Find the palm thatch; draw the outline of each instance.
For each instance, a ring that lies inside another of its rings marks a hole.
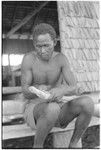
[[[90,91],[91,92],[100,90],[99,89],[99,37],[100,39],[99,30],[99,2],[89,2],[81,1],[77,2],[71,1],[72,2],[64,1],[59,1],[58,4],[59,23],[60,25],[60,39],[62,52],[66,55],[68,59],[73,72],[78,82],[78,85],[83,87],[85,92],[86,91]]]

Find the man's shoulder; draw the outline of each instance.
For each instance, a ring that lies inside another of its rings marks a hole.
[[[34,56],[35,58],[35,53],[34,52],[30,52],[24,55],[24,59],[29,59],[29,60],[33,59]]]
[[[23,60],[25,62],[29,62],[29,63],[33,62],[33,59],[34,61],[36,57],[35,52],[30,52],[26,54],[25,53]]]
[[[59,54],[58,52],[56,56],[57,60],[56,58],[57,62],[61,65],[59,66],[64,66],[64,65],[69,63],[67,58],[63,53],[59,52]]]
[[[63,53],[59,52],[56,52],[55,56],[59,59],[62,60],[66,58],[66,57]]]
[[[22,62],[22,66],[31,67],[32,65],[33,60],[35,56],[36,55],[32,52],[28,52],[30,53],[25,54]]]

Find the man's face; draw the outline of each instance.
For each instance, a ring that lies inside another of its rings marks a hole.
[[[54,48],[54,44],[55,46],[54,42],[51,37],[50,34],[46,33],[46,34],[39,35],[37,38],[35,43],[34,44],[36,51],[38,55],[38,57],[39,55],[41,59],[47,61],[51,58]]]

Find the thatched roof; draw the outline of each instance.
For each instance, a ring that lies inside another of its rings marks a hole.
[[[30,39],[30,35],[32,31],[33,27],[34,26],[38,23],[43,22],[50,23],[56,30],[57,34],[59,34],[58,28],[57,5],[56,1],[3,1],[2,4],[2,30],[3,28],[2,33],[6,35],[3,35],[4,38],[14,27],[19,25],[20,23],[24,24],[19,28],[13,33],[16,34],[20,36],[20,35],[24,34],[28,36],[29,35],[28,39],[29,37]],[[11,35],[7,37],[9,37],[14,34],[12,34]],[[32,17],[31,15],[32,13]]]
[[[58,17],[57,6],[57,2],[55,1],[3,1],[2,4],[2,26],[3,48],[3,53],[11,53],[15,54],[20,53],[18,54],[25,53],[26,53],[33,50],[33,44],[31,40],[32,38],[32,31],[34,26],[39,23],[43,22],[51,24],[55,29],[57,33],[57,37],[59,36]],[[59,41],[57,47],[59,47]]]

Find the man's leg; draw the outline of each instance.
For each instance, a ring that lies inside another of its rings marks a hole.
[[[58,117],[60,112],[60,106],[59,108],[58,104],[54,103],[41,103],[43,104],[38,104],[34,110],[34,116],[37,121],[37,126],[36,124],[37,129],[34,141],[34,148],[43,148],[44,140],[45,142],[46,137],[52,128],[53,128]],[[52,109],[53,107],[53,111]]]
[[[94,104],[92,100],[92,99],[87,96],[83,96],[79,98],[78,98],[68,102],[69,103],[64,104],[62,108],[61,107],[61,111],[59,117],[59,121],[61,126],[66,127],[73,119],[77,117],[77,120],[76,120],[74,132],[71,139],[69,146],[69,148],[76,148],[78,142],[81,137],[87,128],[91,120],[92,114],[93,116],[94,108]]]

